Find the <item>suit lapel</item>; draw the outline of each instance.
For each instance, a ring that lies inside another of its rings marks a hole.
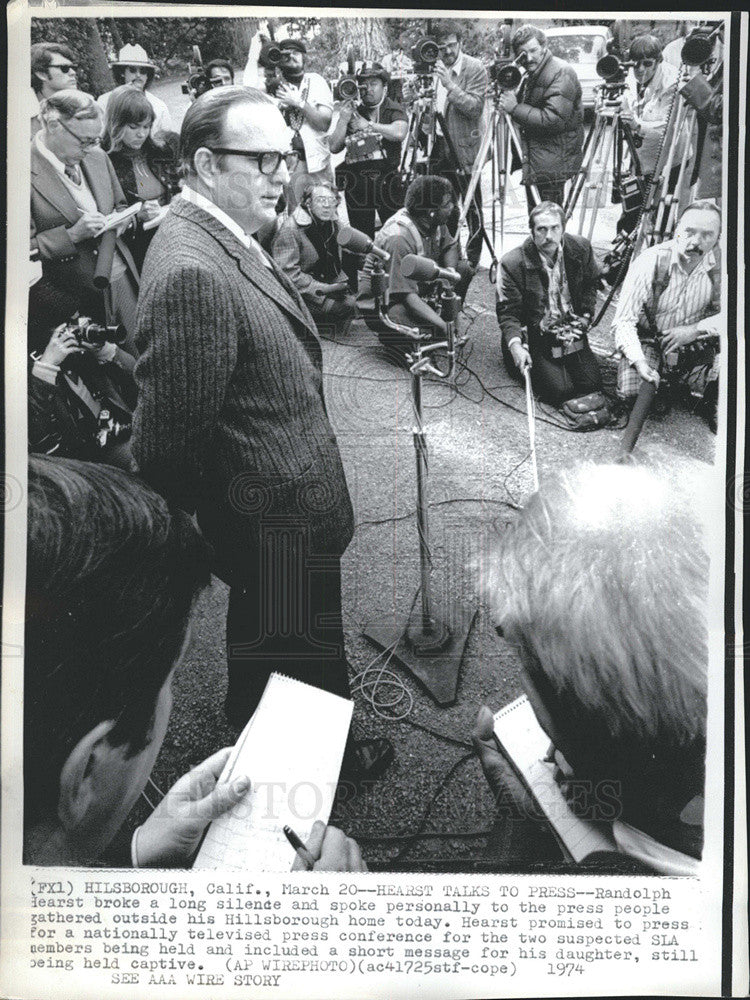
[[[60,177],[53,167],[32,145],[32,155],[31,162],[32,182],[37,193],[44,198],[71,223],[77,221],[80,214],[73,198]]]
[[[90,162],[88,157],[84,157],[81,166],[86,179],[99,209],[103,214],[107,214],[114,209],[112,186],[109,180],[109,176],[106,177],[106,184],[101,170],[95,162]]]
[[[182,198],[177,198],[171,208],[179,215],[189,218],[215,238],[228,255],[235,259],[242,274],[260,290],[281,308],[296,319],[320,350],[320,346],[314,322],[298,291],[270,258],[273,267],[269,268],[256,259],[256,254],[247,248],[213,216]]]

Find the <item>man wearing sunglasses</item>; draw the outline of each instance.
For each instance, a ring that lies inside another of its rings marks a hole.
[[[99,147],[102,128],[101,111],[91,95],[70,89],[56,92],[43,102],[41,112],[43,127],[31,143],[31,249],[38,248],[45,277],[57,288],[74,298],[81,313],[108,324],[122,323],[128,333],[124,348],[134,353],[135,315],[138,291],[138,271],[127,246],[118,237],[109,267],[104,266],[106,255],[99,257],[106,215],[127,207],[127,202],[109,158]],[[109,282],[103,291],[96,285],[100,278]]]
[[[679,178],[681,159],[690,138],[684,129],[674,137],[674,120],[666,135],[670,109],[675,99],[679,70],[663,60],[661,43],[656,36],[644,35],[634,39],[630,46],[628,56],[633,65],[628,74],[627,86],[622,99],[622,120],[630,123],[640,142],[638,156],[645,191],[656,167],[663,140],[665,152],[661,165],[666,162],[666,151],[674,140],[675,146],[668,186],[669,193],[674,192]],[[640,207],[624,213],[617,227],[626,232],[632,231],[640,216]]]
[[[340,558],[353,535],[353,512],[337,442],[326,411],[322,385],[322,352],[313,320],[299,292],[261,248],[254,236],[275,217],[276,204],[294,166],[291,131],[271,97],[249,87],[221,87],[201,95],[186,112],[179,145],[186,185],[173,202],[146,255],[139,309],[139,343],[145,351],[135,373],[140,395],[134,418],[133,451],[143,476],[176,506],[196,515],[216,554],[214,572],[230,585],[227,636],[229,686],[225,705],[229,722],[241,728],[255,708],[273,669],[345,697],[350,697],[342,628]],[[374,741],[368,746],[370,763],[379,761],[383,749]]]
[[[31,105],[31,131],[32,137],[43,127],[39,111],[40,102],[60,90],[75,88],[77,83],[77,58],[68,47],[55,43],[44,42],[32,45],[30,49],[32,98]]]

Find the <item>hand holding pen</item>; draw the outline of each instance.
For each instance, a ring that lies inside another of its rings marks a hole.
[[[327,825],[317,820],[313,827],[306,846],[290,827],[284,826],[284,834],[297,855],[291,870],[342,871],[368,871],[367,866],[363,859],[358,844],[337,828]]]

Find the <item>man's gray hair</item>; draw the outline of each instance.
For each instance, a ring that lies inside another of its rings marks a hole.
[[[102,118],[102,109],[91,95],[75,89],[65,89],[57,92],[41,102],[40,111],[44,123],[54,120],[93,120]]]
[[[663,742],[681,747],[706,736],[707,634],[705,621],[708,569],[699,517],[701,489],[699,473],[685,473],[679,482],[646,468],[589,464],[551,477],[529,502],[520,516],[505,532],[487,570],[485,589],[494,619],[506,638],[524,650],[528,673],[548,691],[556,705],[575,706],[576,720],[567,713],[556,721],[562,730],[576,725],[586,732],[608,732],[610,741],[632,746]]]

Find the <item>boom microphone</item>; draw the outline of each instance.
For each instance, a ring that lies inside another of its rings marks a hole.
[[[406,278],[414,278],[419,281],[432,281],[436,279],[446,280],[454,284],[460,280],[459,272],[449,268],[442,268],[429,258],[413,254],[408,254],[403,258],[401,271]]]
[[[338,231],[337,237],[337,241],[340,246],[355,254],[362,254],[373,253],[386,263],[390,259],[390,254],[375,245],[373,241],[364,233],[349,226],[341,226]]]

